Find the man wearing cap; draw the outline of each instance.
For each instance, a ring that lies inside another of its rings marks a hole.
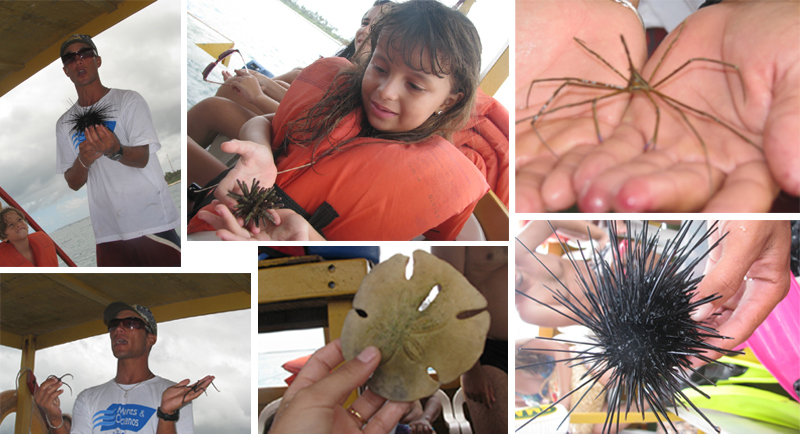
[[[102,60],[92,39],[87,35],[71,35],[61,46],[60,52],[64,71],[73,83],[78,94],[78,101],[57,121],[57,172],[63,174],[70,188],[77,191],[87,184],[90,215],[96,241],[97,266],[180,266],[180,240],[174,229],[180,224],[180,218],[169,193],[156,152],[160,147],[147,103],[136,91],[106,88],[101,82],[98,73]]]
[[[157,339],[157,324],[150,310],[146,307],[135,304],[131,305],[121,302],[114,302],[107,306],[104,313],[104,322],[108,327],[112,351],[118,361],[116,377],[108,382],[82,391],[78,396],[73,409],[72,434],[112,434],[135,433],[144,434],[193,433],[193,422],[191,401],[200,396],[213,380],[214,376],[207,376],[199,381],[196,387],[191,386],[188,379],[176,383],[157,376],[149,369],[148,360],[150,352]],[[64,384],[56,378],[49,378],[40,386],[35,398],[37,405],[43,410],[51,433],[70,434],[64,424],[58,396],[64,391],[58,389]]]

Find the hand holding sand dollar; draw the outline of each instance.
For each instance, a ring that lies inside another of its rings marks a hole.
[[[347,315],[342,333],[342,351],[347,360],[352,359],[368,346],[373,345],[381,350],[381,363],[367,383],[368,387],[380,396],[395,401],[410,401],[429,396],[443,383],[452,381],[473,366],[482,352],[490,321],[486,300],[460,273],[447,263],[423,251],[414,251],[414,271],[411,279],[406,279],[404,271],[409,258],[398,254],[378,265],[363,281],[353,302],[353,307]],[[436,370],[438,382],[433,380],[427,373],[428,366]],[[425,304],[435,287],[439,292],[429,304]]]

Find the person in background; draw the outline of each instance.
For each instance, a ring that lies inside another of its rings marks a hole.
[[[468,246],[462,247],[450,246],[446,247],[432,246],[431,253],[449,263],[466,277],[469,282],[484,295],[488,303],[488,310],[491,316],[491,322],[483,354],[473,367],[461,376],[461,382],[465,395],[475,433],[480,434],[507,432],[507,417],[508,361],[507,357],[508,335],[508,249],[504,246]]]
[[[48,235],[43,232],[28,233],[28,223],[20,211],[13,207],[5,207],[0,212],[0,240],[4,241],[0,245],[0,266],[7,267],[58,267],[58,262],[55,245]]]

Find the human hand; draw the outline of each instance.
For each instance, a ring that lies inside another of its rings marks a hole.
[[[733,339],[710,339],[708,344],[730,350],[745,341],[766,318],[775,306],[785,297],[789,290],[790,271],[789,266],[791,233],[789,221],[723,221],[709,240],[711,245],[724,234],[728,233],[717,248],[710,252],[705,274],[691,302],[719,293],[721,298],[698,308],[691,316],[696,321],[709,320],[721,335]],[[712,353],[707,357],[716,358],[721,355]],[[721,314],[709,317],[713,313]]]
[[[216,236],[225,241],[309,241],[314,230],[306,220],[295,212],[289,209],[268,210],[275,220],[275,224],[268,222],[262,222],[258,228],[252,222],[249,228],[243,228],[243,219],[235,217],[228,208],[214,201],[216,214],[202,210],[198,213],[198,217],[212,225],[217,231]]]
[[[188,378],[168,388],[163,392],[160,407],[162,411],[167,414],[171,414],[178,410],[186,404],[189,403],[204,393],[214,379],[214,376],[209,375],[190,386]]]
[[[47,418],[52,426],[60,426],[62,418],[62,411],[60,408],[60,400],[59,396],[65,391],[63,389],[59,389],[64,383],[53,375],[41,384],[35,394],[34,398],[36,403],[44,412]]]
[[[100,125],[90,126],[85,129],[84,134],[87,142],[98,152],[105,155],[114,153],[120,149],[121,145],[116,135],[105,126],[106,125]]]
[[[274,184],[277,176],[277,169],[275,165],[270,147],[247,141],[232,140],[222,144],[221,149],[225,152],[239,154],[241,157],[234,167],[219,184],[215,191],[215,198],[232,210],[237,203],[236,200],[228,196],[228,192],[232,191],[241,194],[241,190],[235,180],[240,180],[250,187],[254,179],[258,180],[261,187],[269,187]]]
[[[236,70],[237,75],[226,82],[232,86],[248,103],[254,104],[257,98],[263,96],[264,94],[258,79],[255,75],[249,74],[249,71],[240,71]]]
[[[88,167],[98,159],[104,155],[95,149],[93,145],[85,140],[79,144],[79,157],[82,163]]]
[[[491,410],[492,405],[495,401],[494,392],[491,382],[478,361],[470,370],[461,375],[461,381],[462,387],[467,398],[485,406]]]
[[[800,14],[797,2],[743,2],[729,1],[700,10],[688,18],[680,37],[660,66],[651,86],[692,58],[714,59],[738,65],[743,83],[734,68],[704,61],[696,61],[655,89],[689,106],[707,113],[726,123],[741,136],[710,119],[687,110],[682,110],[705,143],[705,149],[679,112],[654,96],[661,110],[656,147],[645,151],[645,144],[653,137],[656,115],[652,103],[643,92],[636,92],[621,123],[611,138],[589,152],[574,170],[573,180],[580,210],[588,212],[648,212],[652,211],[767,212],[781,187],[791,194],[800,195],[800,151],[795,143],[800,131],[800,47],[796,43]],[[678,32],[672,32],[641,71],[648,80]]]
[[[644,33],[636,16],[632,11],[613,2],[581,1],[517,1],[516,27],[517,33],[515,94],[516,98],[516,208],[518,212],[536,212],[567,208],[575,202],[570,167],[577,165],[585,154],[598,143],[591,103],[545,115],[536,121],[536,129],[552,151],[547,149],[531,125],[531,118],[537,114],[561,83],[556,81],[537,83],[531,88],[531,81],[535,79],[567,77],[582,78],[624,86],[625,81],[577,43],[572,37],[578,38],[624,74],[628,63],[620,41],[620,34],[625,36],[634,64],[638,68],[644,64],[646,56]],[[623,96],[601,101],[597,108],[600,132],[603,138],[607,138],[619,123],[629,100]],[[569,85],[547,107],[552,108],[591,99],[608,92]]]
[[[312,434],[345,433],[387,433],[392,430],[408,408],[411,403],[388,402],[368,389],[354,401],[350,408],[362,417],[364,424],[354,413],[342,407],[349,394],[359,386],[364,384],[380,362],[380,351],[371,345],[355,358],[343,364],[333,372],[333,369],[345,360],[342,355],[340,342],[338,338],[313,354],[284,395],[282,405],[276,416],[269,434],[304,433]]]
[[[430,422],[424,419],[420,419],[409,423],[409,427],[412,434],[436,434]]]

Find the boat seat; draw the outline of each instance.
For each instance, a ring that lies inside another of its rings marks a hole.
[[[276,413],[279,408],[283,398],[278,398],[269,403],[264,409],[260,412],[258,420],[258,434],[266,434],[265,429],[266,421]]]
[[[472,430],[471,425],[465,414],[464,407],[466,404],[463,388],[459,388],[453,397],[452,406],[454,417],[460,429],[461,434],[472,434]]]

